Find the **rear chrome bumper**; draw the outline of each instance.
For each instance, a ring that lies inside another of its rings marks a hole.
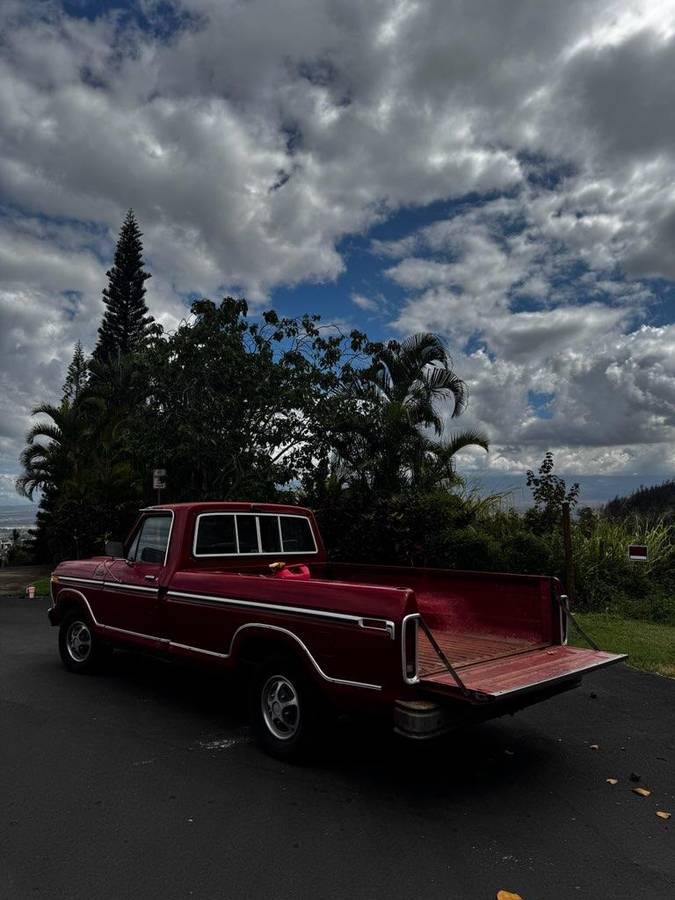
[[[426,739],[435,737],[447,731],[451,725],[450,717],[446,708],[436,703],[426,700],[405,701],[397,699],[394,710],[394,731],[403,736],[414,739]]]

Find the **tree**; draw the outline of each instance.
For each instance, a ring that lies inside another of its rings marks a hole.
[[[451,419],[460,416],[466,407],[467,397],[466,383],[452,370],[452,361],[439,337],[430,333],[417,333],[401,343],[391,341],[377,352],[370,367],[354,373],[351,394],[360,400],[360,406],[351,421],[344,421],[335,437],[337,453],[355,477],[379,494],[396,491],[408,485],[427,489],[439,485],[449,485],[455,478],[453,456],[467,446],[478,446],[488,450],[488,439],[479,432],[461,432],[446,442],[439,439],[445,429],[439,406],[445,401],[452,401]],[[427,434],[433,428],[436,440]]]
[[[154,320],[149,314],[145,299],[145,281],[152,276],[144,270],[142,236],[134,214],[130,208],[121,228],[116,248],[113,267],[107,271],[108,285],[103,291],[103,300],[106,307],[101,325],[98,330],[98,342],[94,352],[95,360],[104,362],[137,351],[145,346],[148,336],[152,333]]]
[[[565,481],[553,473],[554,465],[554,459],[551,451],[547,451],[536,475],[532,470],[527,470],[527,486],[532,490],[534,509],[528,511],[527,517],[533,526],[542,526],[549,529],[556,527],[560,522],[563,503],[568,502],[572,508],[577,504],[580,491],[579,483],[574,483],[568,491]]]
[[[88,381],[88,365],[83,352],[81,341],[77,340],[72,360],[68,368],[65,381],[63,387],[63,400],[72,403],[77,402]]]
[[[264,313],[261,322],[249,320],[246,302],[226,297],[219,306],[206,298],[193,303],[190,319],[182,322],[174,334],[152,343],[142,359],[147,402],[137,409],[129,437],[136,458],[143,463],[148,474],[155,465],[167,469],[167,496],[174,500],[203,499],[251,499],[261,501],[278,499],[293,483],[302,479],[328,452],[338,407],[343,412],[344,404],[339,392],[342,367],[366,346],[365,336],[355,332],[346,338],[334,332],[324,337],[315,317],[280,318],[273,312]]]
[[[32,410],[32,415],[44,415],[48,419],[37,422],[29,431],[26,437],[26,446],[19,458],[24,470],[17,480],[16,485],[19,493],[31,499],[36,491],[46,492],[56,490],[67,478],[78,475],[82,455],[85,451],[85,425],[80,405],[64,400],[60,405],[42,404]]]

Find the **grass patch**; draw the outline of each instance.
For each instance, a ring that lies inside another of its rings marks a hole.
[[[29,583],[35,585],[36,589],[36,597],[48,597],[50,593],[50,577],[39,579]]]
[[[619,618],[602,613],[575,613],[580,624],[603,650],[629,654],[628,662],[634,667],[668,676],[675,677],[675,626],[658,624],[641,620]],[[587,646],[573,627],[570,632],[570,643],[579,646]]]

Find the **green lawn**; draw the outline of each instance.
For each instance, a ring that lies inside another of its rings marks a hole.
[[[613,617],[603,613],[575,613],[576,617],[583,628],[595,641],[601,649],[613,652],[627,653],[629,665],[675,678],[675,627],[638,620]],[[587,646],[573,627],[570,632],[570,643],[580,646]]]
[[[48,597],[50,592],[50,578],[46,577],[29,583],[34,584],[36,588],[36,597]]]

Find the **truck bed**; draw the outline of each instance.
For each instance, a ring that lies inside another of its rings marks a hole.
[[[294,596],[311,595],[313,605],[322,594],[326,603],[337,602],[337,595],[332,599],[334,589],[339,588],[341,595],[371,587],[371,601],[377,602],[378,592],[385,588],[404,589],[413,593],[416,613],[417,683],[422,690],[475,702],[507,700],[530,692],[532,702],[536,695],[564,688],[578,682],[584,673],[623,660],[625,656],[565,646],[563,615],[559,600],[559,586],[554,578],[540,576],[336,563],[311,564],[309,579],[295,582]],[[268,575],[269,569],[257,567],[256,575]],[[387,616],[383,590],[381,615]],[[370,615],[377,615],[372,606]]]
[[[479,701],[519,701],[520,695],[553,692],[578,682],[584,674],[625,659],[624,655],[571,647],[564,644],[563,622],[558,599],[559,587],[554,579],[538,576],[434,570],[406,570],[402,568],[334,565],[326,573],[356,580],[405,586],[414,590],[418,609],[425,628],[417,628],[418,685],[424,690],[443,695]],[[455,672],[449,670],[425,633],[426,627]]]
[[[490,660],[498,660],[548,645],[544,643],[534,643],[528,640],[489,635],[481,635],[452,632],[436,629],[431,629],[433,636],[445,655],[455,668],[459,668]],[[420,633],[418,641],[419,676],[429,675],[439,671],[445,671],[443,663],[424,634]]]

